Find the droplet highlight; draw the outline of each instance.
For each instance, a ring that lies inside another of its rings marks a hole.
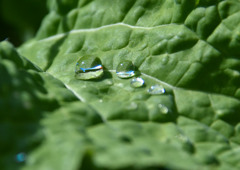
[[[96,79],[102,77],[103,73],[103,67],[99,58],[90,56],[84,56],[77,61],[75,71],[75,75],[76,79],[85,80]]]
[[[169,110],[166,106],[162,104],[158,104],[158,107],[161,113],[164,114],[168,114]]]
[[[24,162],[26,159],[26,154],[23,152],[19,153],[18,153],[15,158],[18,163]]]
[[[144,84],[145,83],[143,79],[139,77],[135,78],[133,78],[130,83],[132,87],[139,88],[137,87],[142,87]]]
[[[159,94],[164,94],[165,92],[165,90],[163,86],[161,85],[154,85],[152,86],[146,91],[150,94],[156,95]]]
[[[130,78],[134,76],[135,76],[135,70],[134,66],[132,62],[128,60],[124,60],[126,61],[121,61],[123,62],[119,63],[116,69],[116,73],[119,78]]]

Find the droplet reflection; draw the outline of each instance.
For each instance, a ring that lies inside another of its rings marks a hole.
[[[167,114],[169,111],[169,110],[166,106],[162,104],[158,104],[158,107],[161,113],[163,114]]]
[[[131,86],[137,88],[138,87],[142,87],[144,84],[144,80],[142,78],[138,77],[137,78],[133,78],[131,81]]]
[[[90,56],[85,56],[81,58],[80,58],[76,64],[75,73],[75,77],[78,79],[83,80],[87,80],[99,78],[103,75],[103,66],[101,64],[101,60],[100,62],[99,58]]]
[[[156,95],[157,94],[164,94],[165,92],[165,90],[163,86],[161,85],[156,84],[158,85],[154,85],[149,88],[147,92],[150,94]]]
[[[134,66],[131,61],[127,60],[124,60],[126,61],[121,61],[123,62],[119,63],[116,69],[116,73],[119,78],[130,78],[134,76],[135,76]]]

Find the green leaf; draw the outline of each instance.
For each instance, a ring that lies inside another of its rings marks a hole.
[[[189,1],[185,0],[149,1],[142,0],[122,1],[118,0],[114,1],[106,0],[81,1],[75,0],[67,1],[48,0],[50,11],[43,21],[36,37],[19,48],[18,52],[32,62],[32,66],[38,76],[42,77],[42,83],[31,90],[40,93],[36,98],[36,103],[43,102],[47,108],[34,107],[42,116],[37,119],[39,128],[28,136],[32,137],[36,134],[42,134],[41,139],[42,143],[29,150],[29,155],[23,169],[84,169],[203,169],[240,169],[238,152],[239,152],[240,72],[239,47],[240,49],[239,19],[240,1],[236,0],[216,1]],[[75,78],[75,67],[79,58],[88,56],[91,62],[91,55],[100,58],[105,73],[101,78],[94,80],[79,80]],[[130,79],[120,79],[116,74],[116,67],[124,60],[130,60],[135,65],[136,75],[144,79],[145,85],[139,88],[133,88],[130,83]],[[164,87],[166,92],[162,94],[154,95],[147,92],[150,87],[157,84]],[[44,101],[52,97],[57,104],[45,104]],[[21,67],[24,72],[32,74],[30,69]],[[12,66],[6,63],[4,67],[11,71]],[[12,63],[16,64],[18,59],[11,59]],[[26,80],[18,74],[17,79]],[[14,56],[9,51],[7,56]],[[14,52],[15,58],[20,57]],[[40,88],[45,88],[45,93]]]

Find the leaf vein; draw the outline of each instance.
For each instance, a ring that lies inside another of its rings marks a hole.
[[[80,33],[85,32],[93,32],[101,30],[105,28],[108,28],[118,26],[124,26],[134,29],[140,29],[149,30],[157,28],[159,28],[171,25],[179,25],[177,24],[173,24],[175,23],[160,25],[151,27],[135,26],[124,23],[120,22],[122,23],[118,23],[107,25],[106,25],[99,27],[95,28],[81,29],[72,30],[68,32],[57,34],[53,36],[50,36],[50,37],[39,40],[40,41],[49,41],[61,38],[67,35],[72,34]]]

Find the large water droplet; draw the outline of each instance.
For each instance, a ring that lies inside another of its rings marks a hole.
[[[119,63],[116,69],[117,76],[120,78],[129,78],[134,76],[135,74],[134,66],[132,62],[128,60],[124,60],[126,61],[121,61],[123,62]]]
[[[144,84],[144,80],[142,78],[138,77],[137,78],[133,78],[131,81],[131,86],[134,87],[142,87]]]
[[[96,57],[92,56],[83,56],[83,57],[79,59],[76,65],[75,72],[75,76],[77,79],[86,80],[95,79],[100,78],[103,74],[103,67],[102,67],[100,59]]]
[[[163,114],[167,114],[169,111],[169,110],[166,106],[162,104],[158,104],[158,107],[161,113]]]
[[[21,152],[17,154],[15,158],[17,162],[19,162],[20,163],[25,161],[26,159],[26,154],[23,152]]]
[[[165,93],[165,90],[163,86],[161,85],[155,85],[151,86],[148,90],[148,93],[151,94],[155,95],[156,94],[161,94]]]

